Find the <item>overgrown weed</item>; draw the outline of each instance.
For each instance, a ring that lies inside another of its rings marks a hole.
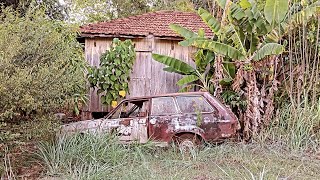
[[[285,150],[292,152],[311,152],[315,153],[320,150],[320,133],[319,129],[320,121],[320,99],[317,104],[311,105],[306,101],[303,103],[298,105],[292,104],[287,105],[278,110],[277,115],[273,123],[268,127],[264,129],[256,139],[261,145],[267,145],[277,149],[278,151]]]
[[[233,179],[270,179],[296,177],[302,177],[305,179],[311,179],[320,175],[317,169],[320,168],[319,162],[305,157],[294,157],[282,152],[267,150],[255,143],[248,144],[242,143],[225,143],[218,146],[208,145],[191,155],[181,154],[177,147],[165,148],[156,147],[150,143],[142,145],[141,144],[125,145],[119,143],[116,137],[105,135],[75,135],[77,136],[64,137],[50,143],[42,143],[39,147],[38,158],[45,166],[46,171],[44,176],[51,176],[66,179],[198,179],[208,179],[212,178]]]

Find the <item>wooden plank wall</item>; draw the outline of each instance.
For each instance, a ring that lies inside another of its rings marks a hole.
[[[179,87],[176,83],[178,80],[182,78],[182,76],[178,74],[174,73],[171,73],[163,71],[164,65],[155,61],[151,59],[151,65],[152,77],[151,84],[152,82],[151,90],[151,94],[153,95],[167,93],[173,93],[178,92],[180,88]],[[168,40],[163,40],[157,39],[159,40],[155,40],[155,44],[153,52],[154,53],[165,55],[179,59],[184,61],[194,66],[194,64],[191,58],[191,53],[192,55],[193,48],[183,47],[179,45],[178,46],[178,41]]]
[[[156,53],[171,56],[184,61],[194,66],[194,64],[191,58],[191,53],[194,52],[194,48],[183,47],[178,45],[179,41],[156,39],[151,35],[146,38],[132,39],[135,44],[136,56],[136,61],[134,65],[129,86],[130,91],[128,97],[152,95],[177,92],[180,88],[175,84],[181,77],[180,75],[163,71],[164,65],[153,60],[152,59],[152,53]],[[85,43],[85,56],[90,65],[95,66],[99,66],[100,57],[102,53],[109,49],[113,38],[86,38]],[[100,103],[100,97],[96,94],[96,90],[91,87],[89,94],[89,101],[86,107],[82,108],[84,113],[99,112],[107,112],[111,110],[110,107],[105,106]],[[89,118],[88,114],[85,118]]]

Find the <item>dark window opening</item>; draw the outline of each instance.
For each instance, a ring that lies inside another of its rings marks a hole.
[[[77,37],[77,40],[80,44],[83,50],[84,52],[85,50],[85,38],[83,37]]]
[[[108,118],[112,119],[127,118],[143,117],[147,116],[148,102],[148,100],[140,100],[138,101],[126,101],[119,105],[117,110]]]
[[[91,113],[93,118],[96,119],[102,118],[106,116],[108,113],[109,112],[93,112]]]

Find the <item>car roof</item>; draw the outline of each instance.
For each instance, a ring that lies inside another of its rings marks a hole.
[[[123,100],[124,101],[129,101],[142,100],[146,99],[145,100],[156,97],[168,97],[172,96],[187,95],[203,95],[209,92],[183,92],[181,93],[171,93],[156,95],[148,96],[134,97]]]

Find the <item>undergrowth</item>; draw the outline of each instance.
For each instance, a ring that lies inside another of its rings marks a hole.
[[[268,127],[264,129],[256,139],[260,144],[282,150],[298,152],[320,153],[320,100],[317,104],[313,105],[309,104],[306,100],[304,103],[298,105],[292,104],[286,105],[277,111],[277,115],[272,124]]]
[[[71,137],[58,139],[54,142],[50,143],[42,143],[37,154],[38,159],[44,164],[46,170],[43,175],[60,179],[212,179],[216,178],[223,179],[262,179],[295,178],[312,179],[320,176],[318,170],[320,166],[318,161],[308,157],[292,155],[276,151],[269,150],[262,147],[255,143],[250,144],[238,143],[227,143],[217,146],[208,145],[191,155],[182,153],[174,147],[168,148],[163,148],[155,147],[150,143],[142,145],[137,144],[131,145],[125,145],[119,144],[116,138],[105,135],[96,136],[90,135],[81,136],[77,135]]]

